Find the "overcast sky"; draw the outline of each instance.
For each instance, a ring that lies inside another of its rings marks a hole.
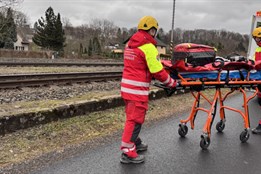
[[[60,13],[62,18],[64,17],[68,18],[73,26],[79,26],[84,24],[88,24],[94,19],[106,19],[114,23],[116,26],[129,28],[136,27],[140,18],[145,15],[152,15],[157,19],[160,26],[166,31],[171,30],[172,24],[173,0],[24,0],[22,4],[15,8],[24,13],[29,17],[31,25],[41,17],[45,17],[45,12],[47,8],[51,6],[53,9],[55,14]],[[261,0],[176,0],[175,17],[174,28],[191,29],[216,29],[214,30],[224,29],[228,31],[238,32],[244,34],[249,34],[251,25],[252,16],[259,10],[261,10]]]

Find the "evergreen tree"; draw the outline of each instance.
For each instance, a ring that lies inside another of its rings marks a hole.
[[[59,51],[62,51],[63,53],[63,49],[65,46],[65,42],[66,38],[65,37],[65,33],[63,29],[61,20],[60,15],[58,12],[57,19],[55,25],[56,32],[55,39],[56,44],[53,45],[55,45],[55,49]]]
[[[53,10],[51,6],[46,10],[45,15],[45,20],[42,16],[35,24],[35,30],[36,32],[33,37],[33,42],[37,45],[50,50],[62,52],[65,45],[65,34],[62,25],[60,16],[59,12],[57,16],[55,15]]]
[[[5,43],[5,41],[7,30],[7,26],[5,22],[6,21],[5,18],[4,14],[0,13],[0,48],[3,48]]]
[[[6,22],[7,28],[8,28],[6,37],[5,41],[5,45],[4,48],[9,49],[14,49],[14,42],[18,41],[17,40],[17,36],[16,27],[14,20],[13,15],[11,8],[8,8],[6,18]]]
[[[46,11],[45,15],[46,19],[46,26],[44,30],[46,38],[45,38],[47,42],[45,43],[47,44],[46,47],[47,49],[54,50],[56,51],[55,46],[56,48],[55,42],[56,38],[56,34],[59,34],[55,32],[57,31],[55,29],[56,19],[56,15],[55,15],[53,10],[50,6]]]
[[[16,27],[13,17],[13,13],[11,8],[8,8],[6,13],[6,17],[3,13],[0,13],[0,48],[11,49],[15,48],[14,47],[14,42],[18,41],[17,40],[17,36]]]
[[[83,46],[81,42],[80,44],[79,51],[78,55],[80,56],[78,57],[82,57],[83,51]]]
[[[88,56],[92,56],[93,47],[92,46],[92,40],[90,38],[88,48]]]
[[[122,36],[122,32],[120,28],[118,28],[116,36],[117,36],[116,40],[120,43],[124,42],[123,41]]]
[[[94,37],[93,39],[93,43],[92,44],[94,53],[99,54],[97,55],[101,54],[101,45],[97,37]]]
[[[46,38],[45,34],[46,36],[45,31],[46,23],[43,17],[40,18],[42,19],[38,19],[38,24],[37,21],[34,25],[35,33],[32,39],[35,44],[42,47],[47,47],[47,39],[44,38]]]

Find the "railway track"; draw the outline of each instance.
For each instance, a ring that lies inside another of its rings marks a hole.
[[[88,67],[95,66],[123,66],[123,63],[117,62],[101,63],[67,63],[53,62],[49,63],[45,62],[37,62],[39,63],[31,62],[0,62],[0,66],[6,66],[10,67],[15,66],[32,66],[36,67],[37,66],[44,66],[48,67],[55,66],[53,67],[62,66],[83,66]]]
[[[122,76],[122,72],[120,71],[112,71],[108,72],[89,72],[83,73],[85,72],[69,73],[54,73],[32,74],[26,74],[4,75],[0,75],[0,89],[20,88],[23,87],[32,87],[50,85],[54,85],[52,84],[59,85],[65,84],[82,83],[95,82],[113,80],[120,80]]]

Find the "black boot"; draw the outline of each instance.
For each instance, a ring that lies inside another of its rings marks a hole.
[[[145,161],[145,157],[142,155],[138,155],[137,157],[133,158],[127,156],[126,154],[122,153],[120,161],[121,163],[128,164],[132,163],[135,164],[143,163]]]
[[[148,149],[148,145],[144,143],[143,144],[140,138],[137,138],[135,142],[136,147],[136,151],[138,152],[145,151]]]
[[[252,133],[255,134],[261,134],[261,124],[259,124],[256,128],[252,129]]]

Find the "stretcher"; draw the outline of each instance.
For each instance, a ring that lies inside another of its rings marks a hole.
[[[225,110],[226,109],[239,113],[244,121],[244,128],[239,137],[244,144],[249,139],[250,133],[250,126],[248,105],[249,101],[255,97],[261,84],[261,63],[256,63],[256,64],[245,62],[228,62],[224,63],[220,66],[215,66],[212,64],[202,67],[195,67],[173,66],[170,61],[161,61],[164,67],[173,79],[178,79],[182,85],[174,89],[170,89],[159,83],[155,83],[155,86],[166,89],[165,90],[169,96],[176,90],[189,90],[194,98],[194,101],[189,116],[185,119],[180,121],[178,132],[181,137],[185,137],[188,132],[188,128],[187,124],[189,123],[192,130],[194,129],[195,121],[198,111],[202,111],[207,114],[207,118],[204,124],[203,131],[200,142],[200,146],[204,151],[209,147],[211,136],[211,128],[215,117],[218,104],[219,103],[220,120],[216,123],[216,131],[221,132],[224,130],[226,121]],[[243,101],[242,110],[237,109],[229,106],[224,105],[225,100],[235,91],[239,91],[243,96]],[[202,91],[209,88],[216,90],[212,99],[203,94]],[[205,108],[200,105],[200,100],[203,99],[210,105],[210,108]],[[231,90],[222,94],[222,88],[230,88]],[[245,91],[250,89],[253,91],[250,96]]]

